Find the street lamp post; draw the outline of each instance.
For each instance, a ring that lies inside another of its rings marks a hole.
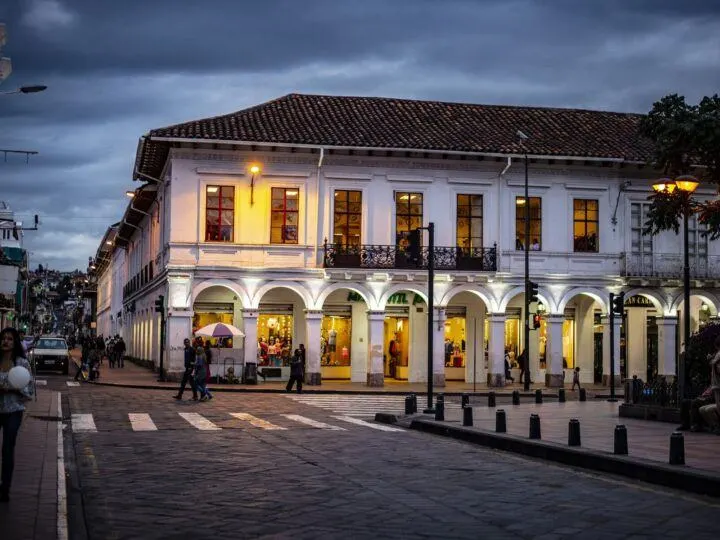
[[[697,188],[699,183],[695,177],[688,175],[678,176],[675,180],[669,179],[662,179],[653,184],[653,188],[656,192],[672,194],[677,190],[679,195],[682,199],[683,211],[683,247],[684,251],[683,274],[683,301],[684,305],[683,322],[683,340],[684,344],[683,351],[679,356],[677,364],[678,399],[681,403],[685,396],[685,357],[690,337],[690,278],[689,255],[689,215],[693,213],[692,194]]]
[[[524,304],[524,317],[523,338],[524,344],[523,365],[520,365],[525,377],[523,383],[524,391],[529,391],[531,382],[530,373],[529,347],[530,335],[530,325],[529,321],[530,299],[529,254],[530,246],[530,212],[529,189],[529,170],[527,149],[525,146],[525,142],[529,137],[518,129],[517,135],[520,140],[524,155],[524,204],[525,208],[524,219],[524,281],[525,285]]]

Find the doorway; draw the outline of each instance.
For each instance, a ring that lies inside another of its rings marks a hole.
[[[384,362],[384,374],[387,378],[406,380],[408,379],[408,361],[409,339],[409,318],[406,316],[387,316],[384,322],[384,350],[383,354]]]

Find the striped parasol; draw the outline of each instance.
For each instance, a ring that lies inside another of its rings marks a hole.
[[[244,337],[245,335],[242,331],[232,325],[223,323],[213,323],[197,330],[194,334],[199,336],[219,338],[226,337]]]

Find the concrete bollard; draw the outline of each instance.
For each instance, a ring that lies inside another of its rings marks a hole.
[[[539,440],[541,439],[541,432],[540,419],[539,415],[535,414],[530,414],[529,433],[529,438]]]
[[[535,392],[535,403],[538,404],[542,404],[543,402],[543,398],[542,391],[541,389],[537,389]]]
[[[587,400],[586,389],[582,388],[581,388],[579,392],[579,401],[584,402]]]
[[[473,424],[473,410],[471,406],[467,405],[463,407],[463,426],[472,426]]]
[[[671,434],[670,441],[670,446],[669,465],[685,465],[684,436],[682,432],[675,432]]]
[[[520,403],[520,394],[518,390],[514,390],[512,393],[512,404],[515,405],[519,405]]]
[[[492,408],[497,406],[496,405],[496,395],[494,391],[490,391],[488,395],[488,407]]]
[[[408,415],[413,414],[413,400],[411,395],[409,395],[405,397],[405,414]]]
[[[435,421],[445,421],[444,412],[444,396],[441,400],[442,394],[438,396],[436,401],[435,414]]]
[[[568,446],[581,446],[580,423],[578,419],[572,419],[569,421],[568,438]]]
[[[614,454],[619,455],[628,455],[628,445],[627,430],[625,425],[616,425],[614,432]]]
[[[502,409],[498,409],[496,412],[496,433],[506,433],[507,429],[506,420],[506,412]]]
[[[461,395],[461,407],[464,407],[469,405],[470,403],[470,398],[469,394],[465,393],[464,393],[462,394]]]
[[[566,401],[566,396],[565,389],[559,389],[558,394],[558,401],[561,403],[565,403]]]

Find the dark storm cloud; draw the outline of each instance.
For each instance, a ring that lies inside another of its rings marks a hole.
[[[644,112],[665,93],[680,92],[693,101],[720,89],[720,0],[306,0],[108,1],[86,0],[6,0],[0,3],[0,20],[8,24],[9,41],[3,53],[13,59],[14,73],[1,89],[42,82],[50,87],[44,94],[0,97],[0,147],[39,150],[27,165],[16,155],[0,165],[0,194],[27,219],[35,213],[41,214],[42,230],[27,236],[33,260],[66,268],[83,267],[109,224],[120,219],[127,203],[123,192],[132,186],[131,171],[138,137],[150,129],[195,118],[231,112],[290,92],[391,96],[459,101],[581,107]]]

